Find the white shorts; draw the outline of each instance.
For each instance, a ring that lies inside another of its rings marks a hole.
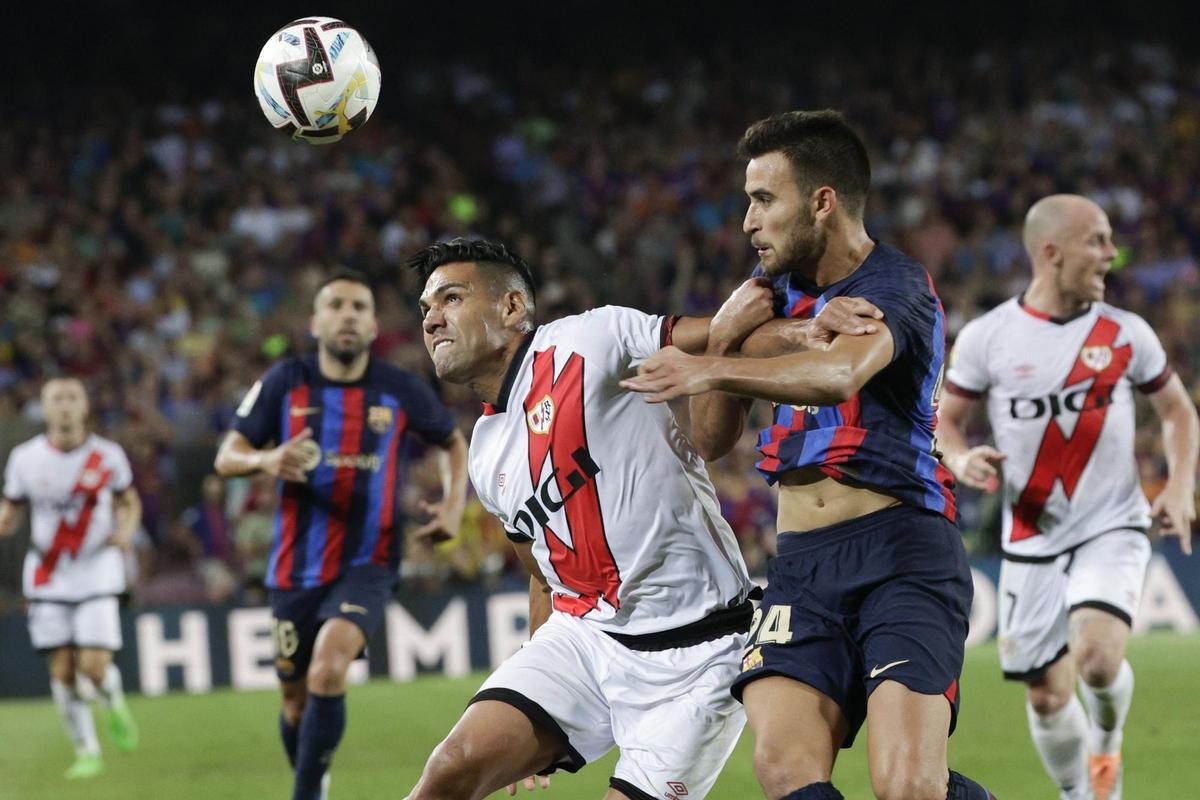
[[[31,600],[28,609],[28,628],[34,648],[41,651],[67,646],[102,649],[116,652],[122,648],[122,640],[117,597],[105,596],[89,599],[78,603]]]
[[[631,650],[588,623],[566,614],[555,612],[523,648],[502,664],[485,682],[475,700],[492,699],[508,702],[526,713],[536,723],[557,725],[568,742],[567,755],[552,767],[573,772],[618,746],[621,752],[611,780],[613,786],[635,797],[701,799],[710,791],[737,742],[745,722],[744,711],[728,690],[739,671],[746,636],[739,633],[696,645],[651,652]]]
[[[1000,597],[999,646],[1001,667],[1007,679],[1026,681],[1037,678],[1050,665],[1066,654],[1068,647],[1068,615],[1077,608],[1099,608],[1131,623],[1139,607],[1151,547],[1145,534],[1137,530],[1122,529],[1104,533],[1051,561],[1031,563],[1005,559],[1002,563],[999,586]]]

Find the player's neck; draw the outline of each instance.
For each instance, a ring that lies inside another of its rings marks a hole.
[[[79,428],[48,428],[47,433],[47,438],[51,445],[60,451],[68,452],[82,446],[87,437],[87,429]]]
[[[1065,319],[1086,310],[1090,305],[1090,301],[1066,295],[1057,288],[1051,280],[1041,279],[1035,277],[1021,299],[1025,306],[1055,319]]]
[[[875,247],[875,243],[866,232],[860,222],[856,227],[849,231],[847,235],[835,235],[830,237],[825,251],[817,261],[810,266],[802,267],[799,272],[818,286],[829,286],[846,278],[861,266]]]
[[[342,383],[350,383],[360,380],[366,372],[369,362],[369,352],[365,351],[351,362],[345,363],[328,353],[322,348],[318,354],[318,364],[321,375],[327,380]]]
[[[516,358],[523,356],[525,343],[533,336],[532,332],[517,337],[512,340],[487,363],[497,365],[484,373],[466,381],[467,387],[482,401],[494,406],[500,405],[506,398],[500,396],[506,385],[506,380]]]

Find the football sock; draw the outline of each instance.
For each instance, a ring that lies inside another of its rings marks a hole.
[[[820,782],[811,784],[791,792],[784,796],[780,800],[844,800],[844,796],[830,782]]]
[[[281,713],[279,717],[279,728],[281,737],[288,760],[293,769],[295,768],[299,738],[299,726],[290,724],[285,716]]]
[[[977,783],[954,771],[949,771],[947,800],[996,800],[992,794]]]
[[[1045,716],[1038,716],[1030,703],[1026,702],[1027,718],[1033,742],[1047,773],[1063,793],[1069,796],[1074,792],[1087,792],[1087,753],[1085,742],[1088,732],[1087,716],[1077,696],[1072,694],[1070,702],[1060,710]]]
[[[1090,725],[1088,736],[1088,749],[1091,754],[1112,755],[1120,753],[1123,735],[1123,727],[1129,711],[1134,690],[1134,675],[1131,667],[1127,661],[1123,661],[1116,677],[1110,686],[1095,689],[1080,681],[1081,693],[1088,710]]]
[[[107,667],[102,681],[95,685],[97,698],[106,710],[112,710],[124,703],[123,687],[121,674],[116,665],[110,663]]]
[[[87,702],[80,697],[74,686],[68,686],[58,681],[51,680],[51,691],[57,709],[75,749],[77,755],[99,755],[100,751],[91,709]]]
[[[295,771],[293,800],[317,800],[320,796],[321,781],[344,731],[346,722],[345,695],[323,696],[310,693],[299,728],[299,739]]]

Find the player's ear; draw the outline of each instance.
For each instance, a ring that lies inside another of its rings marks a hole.
[[[528,315],[528,311],[524,295],[521,291],[512,290],[505,293],[503,300],[502,311],[505,327],[519,328],[524,322]]]
[[[316,321],[316,315],[310,315],[309,324],[309,334],[313,339],[317,339],[318,335]]]
[[[810,197],[812,215],[815,220],[822,221],[837,211],[839,200],[835,189],[829,186],[819,186]]]

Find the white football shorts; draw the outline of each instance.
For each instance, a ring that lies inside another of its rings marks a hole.
[[[1050,665],[1066,654],[1068,647],[1068,616],[1076,608],[1099,608],[1131,623],[1139,607],[1151,548],[1145,533],[1138,530],[1120,529],[1101,534],[1051,561],[1025,562],[1006,559],[1002,563],[999,586],[1000,597],[999,646],[1001,666],[1006,679],[1026,681],[1037,677]]]
[[[70,645],[81,648],[92,648],[118,651],[123,647],[117,598],[113,596],[103,596],[76,603],[51,601],[30,600],[27,619],[29,632],[34,648],[38,650],[48,650]]]
[[[657,651],[633,651],[581,619],[557,611],[516,654],[503,663],[484,683],[476,699],[501,699],[519,708],[536,721],[544,711],[568,739],[568,754],[553,767],[573,772],[618,746],[621,753],[610,782],[628,795],[631,789],[653,798],[699,800],[708,794],[736,744],[745,723],[744,711],[728,690],[739,670],[747,636],[739,632],[696,645]]]

